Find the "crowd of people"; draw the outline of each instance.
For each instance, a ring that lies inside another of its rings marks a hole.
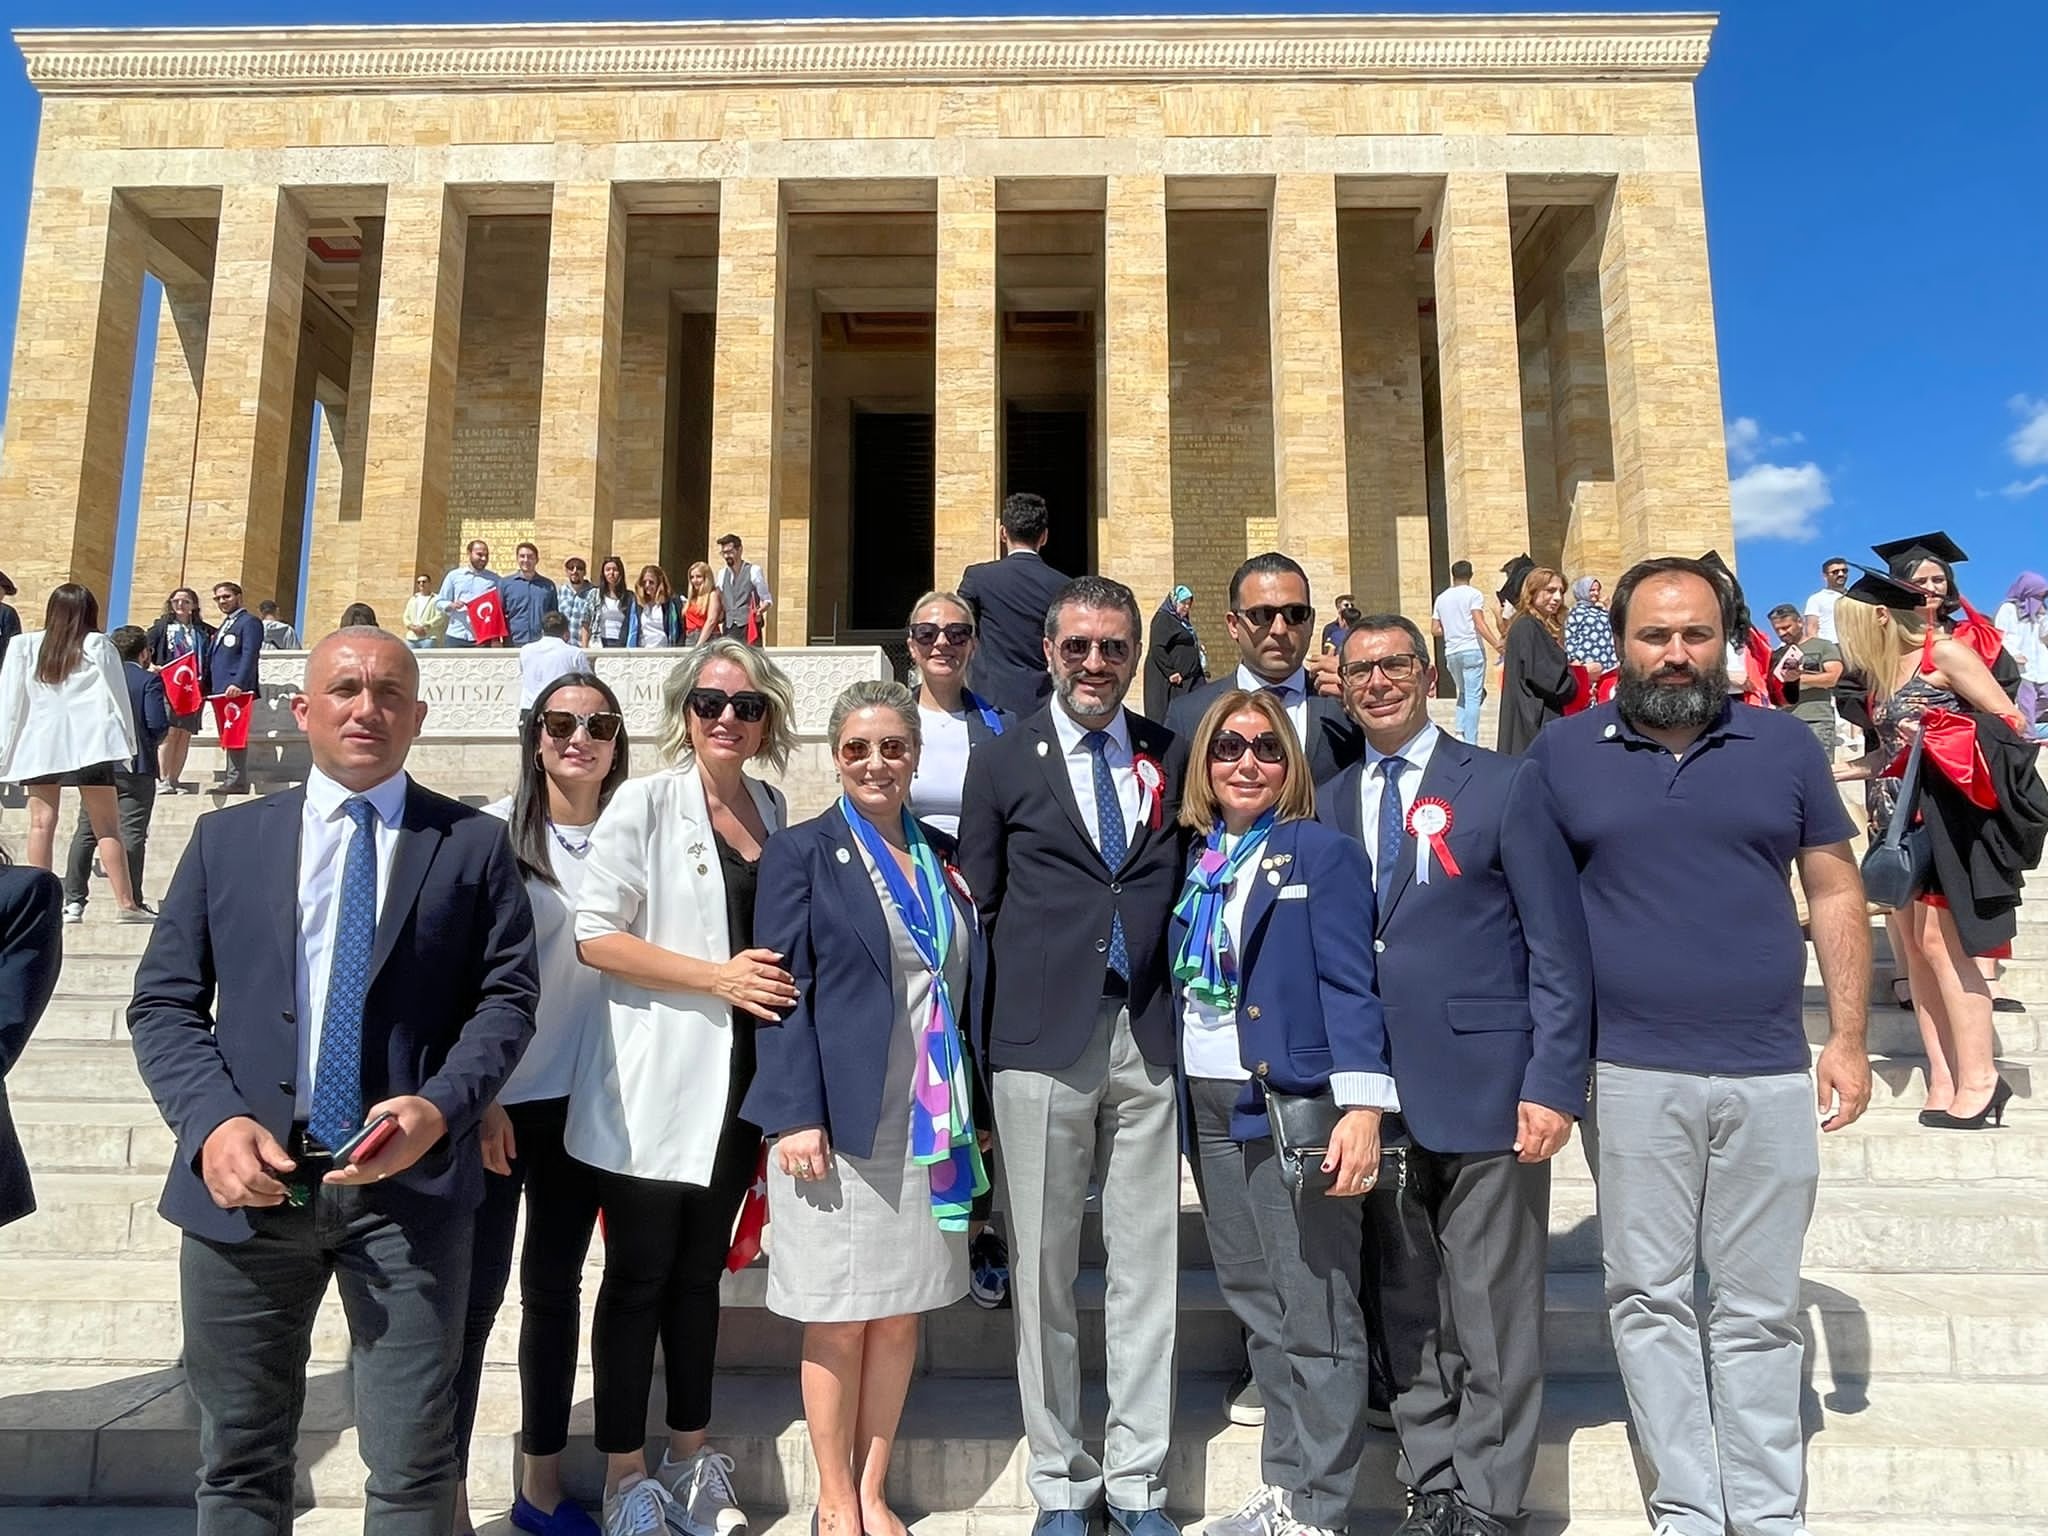
[[[1870,895],[1883,888],[1929,1051],[1927,1127],[1981,1131],[2003,1118],[1984,975],[2048,831],[2048,800],[1995,630],[1956,591],[1952,543],[1907,540],[1813,611],[1771,611],[1772,644],[1719,559],[1647,559],[1605,587],[1522,559],[1489,596],[1461,561],[1429,627],[1342,600],[1324,629],[1303,566],[1281,551],[1246,559],[1224,593],[1233,666],[1213,678],[1182,586],[1147,619],[1128,587],[1045,564],[1045,503],[1015,495],[1002,508],[1003,553],[913,603],[904,624],[915,681],[852,685],[828,714],[837,798],[801,823],[772,783],[797,747],[792,683],[753,639],[768,596],[734,540],[678,601],[658,568],[555,588],[528,543],[502,579],[482,544],[392,632],[352,624],[316,644],[292,707],[311,753],[304,785],[202,816],[156,915],[127,1015],[139,1066],[178,1143],[159,1209],[178,1227],[187,1378],[201,1417],[203,1536],[286,1527],[308,1336],[329,1281],[341,1287],[374,1536],[468,1531],[467,1466],[488,1337],[517,1273],[521,1459],[513,1524],[539,1534],[739,1536],[748,1520],[715,1433],[719,1277],[767,1247],[767,1307],[802,1326],[800,1385],[822,1536],[906,1536],[887,1483],[924,1314],[969,1296],[1014,1307],[1016,1380],[1040,1536],[1168,1536],[1183,1162],[1192,1166],[1218,1285],[1245,1338],[1244,1417],[1261,1424],[1261,1485],[1204,1536],[1323,1536],[1343,1530],[1371,1426],[1391,1424],[1409,1497],[1399,1536],[1496,1536],[1521,1530],[1540,1436],[1551,1163],[1583,1120],[1597,1185],[1607,1315],[1658,1529],[1680,1536],[1801,1529],[1799,1265],[1818,1180],[1818,1136],[1853,1124],[1869,1101]],[[0,777],[30,789],[29,865],[51,867],[60,785],[84,798],[72,894],[94,849],[123,916],[149,921],[122,817],[158,787],[173,741],[160,658],[190,655],[223,687],[251,688],[262,623],[221,583],[216,627],[183,590],[154,629],[100,634],[93,594],[67,585],[0,663]],[[475,599],[489,594],[556,659],[527,675],[513,792],[477,812],[411,778],[405,762],[425,717],[416,648],[474,643]],[[26,868],[0,876],[0,1062],[17,1056],[54,981],[62,885]],[[605,1251],[590,1340],[602,1498],[593,1516],[564,1487],[584,1263],[600,1221]],[[638,742],[583,647],[685,638],[652,739]],[[1090,1222],[1106,1255],[1108,1432],[1097,1451],[1083,1435],[1077,1281]],[[1839,764],[1811,703],[1856,697],[1874,747]],[[1474,742],[1489,651],[1503,658],[1500,751]],[[0,1135],[0,1222],[33,1208],[26,1167]],[[1869,778],[1870,891],[1838,780]],[[1826,1042],[1812,1055],[1803,1010],[1809,941],[1825,992]],[[1459,692],[1456,731],[1433,724],[1438,642]],[[667,1446],[644,1452],[658,1344]],[[2016,623],[2042,619],[2048,582],[2008,595]]]

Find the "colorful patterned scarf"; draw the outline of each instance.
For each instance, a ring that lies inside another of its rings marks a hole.
[[[1236,877],[1264,846],[1278,814],[1271,808],[1257,819],[1228,854],[1223,851],[1224,822],[1219,818],[1188,878],[1174,912],[1188,928],[1173,964],[1173,974],[1197,1000],[1218,1010],[1235,1010],[1239,994],[1238,968],[1223,913]]]
[[[929,1170],[931,1208],[942,1232],[965,1232],[973,1199],[990,1189],[973,1120],[966,1061],[944,966],[954,937],[955,914],[947,883],[935,853],[906,809],[901,816],[917,879],[914,890],[881,834],[844,795],[839,804],[848,825],[882,877],[893,904],[930,974],[930,1010],[917,1029],[915,1074],[911,1113],[911,1159]]]

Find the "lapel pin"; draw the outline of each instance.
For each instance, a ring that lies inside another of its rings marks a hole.
[[[842,865],[850,863],[850,854],[845,848],[841,847],[836,850],[836,858]]]
[[[1291,862],[1293,857],[1292,853],[1282,853],[1273,857],[1271,863],[1276,869],[1283,868]]]
[[[1043,758],[1047,756],[1049,752],[1048,744],[1043,741],[1039,741],[1036,745],[1037,755]]]
[[[700,877],[708,874],[708,866],[700,862],[696,867],[696,872]]]
[[[692,856],[701,858],[705,852],[705,846],[701,840],[689,844],[689,852]]]
[[[1268,882],[1273,885],[1278,887],[1282,882],[1282,874],[1276,869],[1269,871],[1267,876]]]
[[[1617,733],[1617,727],[1611,723],[1604,728],[1603,736],[1607,739],[1612,739]]]

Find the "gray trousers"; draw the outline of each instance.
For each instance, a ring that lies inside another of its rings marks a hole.
[[[1718,1077],[1599,1064],[1595,1076],[1596,1173],[1608,1318],[1639,1444],[1652,1472],[1651,1518],[1677,1536],[1790,1536],[1802,1530],[1803,1441],[1799,1410],[1803,1345],[1798,1325],[1801,1259],[1818,1183],[1817,1110],[1809,1073]],[[1694,1303],[1695,1271],[1703,1267],[1708,1277],[1707,1367]]]
[[[137,901],[143,900],[143,881],[146,847],[157,787],[155,776],[116,769],[114,776],[117,799],[120,839],[125,849],[132,888]],[[89,875],[97,846],[89,819],[81,805],[66,865],[64,893],[67,904],[85,905],[89,897]]]
[[[202,1464],[197,1495],[197,1536],[281,1536],[292,1529],[296,1448],[314,1320],[331,1277],[337,1277],[351,1336],[349,1364],[359,1451],[368,1468],[362,1529],[366,1536],[443,1536],[452,1527],[458,1471],[452,1416],[468,1288],[473,1212],[447,1210],[431,1221],[403,1224],[368,1207],[361,1188],[315,1186],[307,1208],[281,1206],[252,1211],[255,1234],[237,1245],[184,1236],[180,1260],[186,1378],[199,1408]]]
[[[1189,1089],[1204,1215],[1219,1286],[1246,1336],[1247,1356],[1266,1410],[1262,1449],[1263,1482],[1290,1494],[1290,1514],[1309,1525],[1340,1532],[1347,1523],[1367,1431],[1368,1343],[1360,1291],[1364,1198],[1331,1198],[1315,1190],[1297,1201],[1287,1187],[1270,1138],[1238,1143],[1230,1138],[1230,1113],[1243,1085],[1228,1080],[1190,1079]]]
[[[1159,1508],[1167,1501],[1163,1470],[1170,1443],[1178,1298],[1179,1141],[1177,1096],[1172,1068],[1145,1061],[1131,1032],[1127,1010],[1106,998],[1094,1037],[1078,1061],[1056,1074],[1005,1068],[994,1073],[993,1105],[1004,1158],[1005,1208],[1009,1218],[1019,1386],[1029,1451],[1028,1487],[1043,1510],[1089,1510],[1104,1500],[1123,1510]],[[1083,1212],[1091,1177],[1099,1182],[1106,1275],[1105,1321],[1108,1410],[1103,1454],[1099,1462],[1084,1446],[1081,1434],[1079,1328],[1074,1288],[1080,1264]]]

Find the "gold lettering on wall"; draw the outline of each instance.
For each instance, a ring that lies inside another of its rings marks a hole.
[[[491,543],[494,568],[504,572],[513,568],[513,545],[532,534],[538,451],[538,425],[458,424],[453,437],[448,508],[450,539],[447,553],[450,564],[471,539],[482,538]]]

